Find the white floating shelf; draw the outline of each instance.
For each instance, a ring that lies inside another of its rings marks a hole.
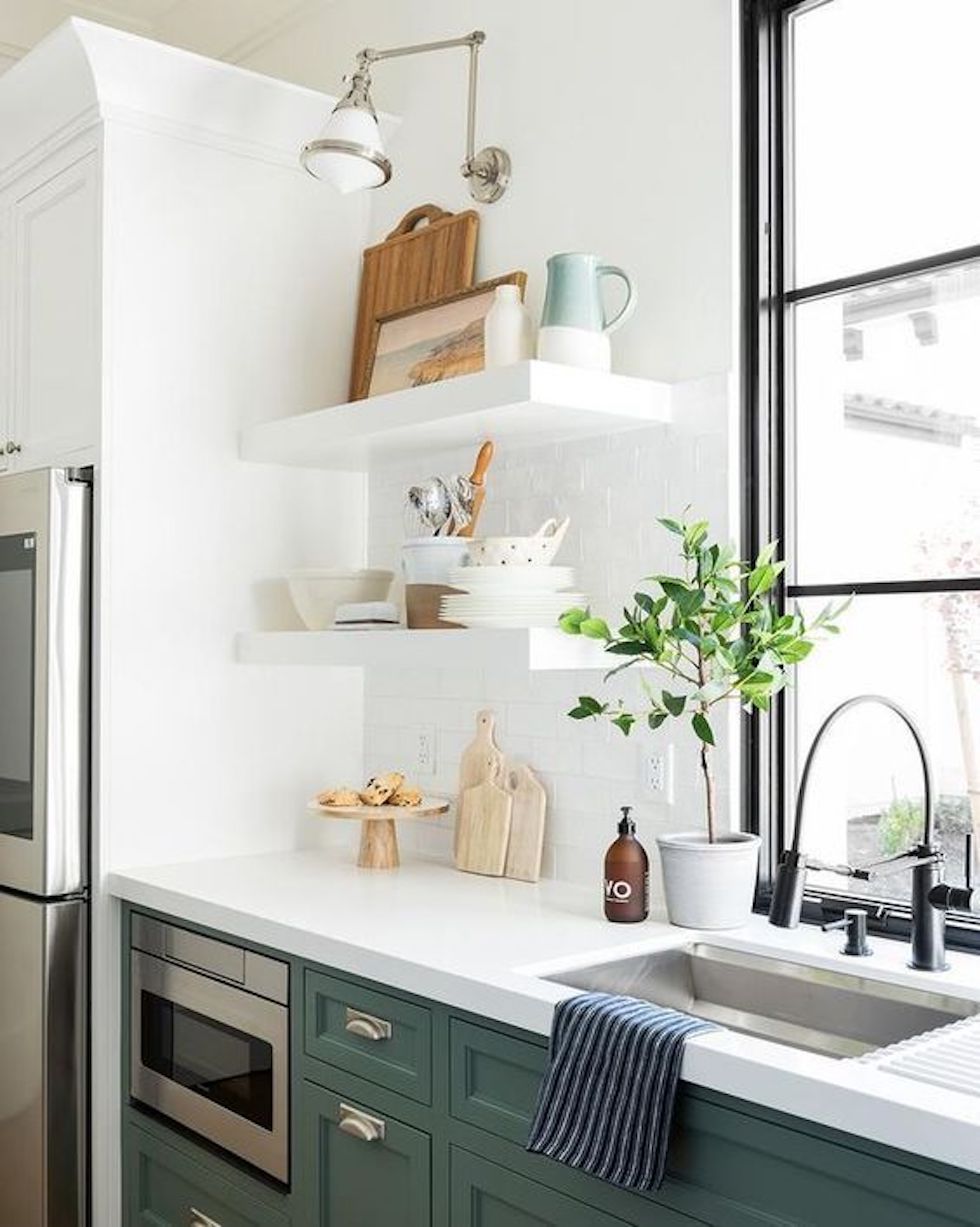
[[[610,669],[615,663],[596,641],[566,635],[558,629],[501,629],[290,632],[248,632],[237,635],[236,658],[242,663],[274,665],[344,667],[380,666],[389,669],[414,668],[479,668],[487,665],[495,670],[540,671]]]
[[[487,437],[514,447],[562,441],[605,434],[670,421],[671,390],[668,384],[538,361],[525,362],[267,422],[242,432],[241,455],[247,460],[338,470],[363,470],[387,461],[421,456],[437,450],[472,446]]]

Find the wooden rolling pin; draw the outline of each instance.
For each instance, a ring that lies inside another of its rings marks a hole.
[[[494,444],[488,440],[480,448],[470,480],[475,489],[473,508],[469,523],[458,532],[458,536],[466,538],[472,538],[486,497],[485,482],[486,474],[494,455]]]

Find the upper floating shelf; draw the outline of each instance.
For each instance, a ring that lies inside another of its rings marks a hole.
[[[364,470],[385,462],[473,444],[486,437],[511,446],[523,446],[595,436],[670,421],[671,390],[669,384],[538,361],[525,362],[293,416],[258,425],[243,432],[240,454],[247,460],[335,470]]]

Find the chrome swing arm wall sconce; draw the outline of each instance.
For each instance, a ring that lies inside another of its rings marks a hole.
[[[355,70],[345,81],[349,91],[337,104],[320,136],[303,147],[300,158],[302,165],[315,177],[329,181],[342,193],[381,187],[392,178],[392,166],[385,154],[375,110],[371,97],[371,65],[383,60],[467,46],[470,52],[466,152],[461,172],[468,182],[471,195],[480,203],[492,203],[502,196],[510,182],[511,164],[509,155],[501,147],[489,146],[475,152],[476,101],[479,50],[486,38],[485,32],[477,30],[463,37],[380,50],[367,48],[357,53]]]

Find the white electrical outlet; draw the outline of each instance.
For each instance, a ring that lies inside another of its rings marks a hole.
[[[641,761],[642,767],[642,786],[646,796],[663,804],[672,805],[674,800],[673,791],[673,745],[660,748],[644,748]]]
[[[426,727],[418,730],[416,737],[415,770],[419,775],[434,775],[436,770],[436,732],[434,727]]]

